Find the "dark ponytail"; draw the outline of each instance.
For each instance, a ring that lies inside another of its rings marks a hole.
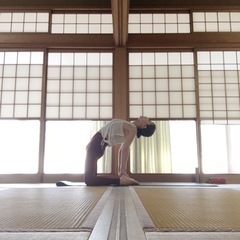
[[[152,122],[149,124],[148,124],[146,128],[137,128],[137,138],[140,138],[141,136],[148,137],[152,136],[154,133],[156,129],[156,127],[154,123]]]

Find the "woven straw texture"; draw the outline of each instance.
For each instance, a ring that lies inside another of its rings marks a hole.
[[[136,187],[135,190],[142,203],[158,231],[206,231],[210,232],[219,231],[240,231],[240,191],[238,190],[218,188],[152,188]]]
[[[83,222],[107,189],[104,187],[93,187],[89,188],[85,187],[80,187],[76,188],[24,188],[8,189],[0,192],[0,198],[1,202],[0,209],[0,232],[7,231],[9,232],[14,231],[79,231]]]

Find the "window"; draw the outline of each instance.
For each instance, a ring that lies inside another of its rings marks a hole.
[[[202,155],[203,169],[204,173],[233,173],[240,172],[239,165],[239,157],[240,153],[239,148],[239,133],[240,105],[239,85],[240,81],[239,74],[239,67],[240,55],[238,51],[200,51],[198,54],[198,70],[199,92],[200,111],[202,139]]]
[[[43,52],[0,52],[0,103],[1,101],[0,110],[0,118],[39,118],[41,113],[42,80],[43,62]]]
[[[113,33],[112,19],[112,15],[110,14],[53,14],[52,17],[52,33],[75,34],[101,34],[109,34]]]
[[[113,34],[112,14],[82,14],[78,13],[74,14],[70,13],[57,13],[49,14],[49,12],[0,12],[0,32],[11,33],[49,33],[49,19],[51,16],[51,33],[54,34]]]
[[[106,122],[94,121],[61,121],[47,121],[46,130],[45,160],[44,169],[45,174],[69,173],[75,174],[84,173],[86,151],[86,147],[90,139],[105,123]],[[105,154],[98,162],[98,173],[111,173],[111,148],[106,148]]]
[[[200,112],[200,116],[202,120],[206,120],[207,122],[212,121],[212,122],[225,124],[230,123],[239,124],[240,114],[240,97],[239,88],[240,78],[239,73],[240,57],[240,53],[237,51],[199,51],[198,54],[198,72],[199,90]]]
[[[33,174],[38,172],[39,152],[39,140],[40,126],[40,122],[36,120],[0,120],[0,144],[1,148],[0,155],[0,174],[22,174],[24,173]]]
[[[194,12],[193,15],[193,24],[194,32],[239,32],[240,30],[240,12]]]
[[[240,156],[239,144],[240,140],[240,125],[221,125],[205,124],[201,124],[202,140],[202,152],[203,172],[207,174],[208,173],[240,173],[240,164],[239,160]]]
[[[49,18],[49,13],[45,12],[1,12],[0,15],[0,32],[48,32]]]
[[[193,53],[185,52],[157,52],[153,53],[130,53],[129,56],[129,87],[130,109],[129,113],[131,118],[135,118],[143,115],[152,118],[195,118],[196,116],[195,82],[194,75]]]
[[[47,89],[47,118],[50,119],[112,119],[112,53],[49,53]]]
[[[153,34],[162,33],[190,33],[190,25],[189,14],[185,13],[157,13],[153,14],[129,14],[129,26],[128,24],[129,32],[130,34],[137,33],[155,33]]]
[[[155,121],[156,127],[156,132],[151,138],[147,138],[141,137],[140,139],[136,139],[133,144],[131,149],[130,162],[131,172],[136,173],[195,173],[195,170],[198,165],[197,157],[196,130],[196,126],[195,121]]]

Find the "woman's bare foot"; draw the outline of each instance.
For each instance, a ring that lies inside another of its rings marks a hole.
[[[123,173],[119,173],[119,177],[124,176],[129,177],[130,178],[128,174],[125,172]]]
[[[127,175],[122,175],[120,178],[120,185],[123,186],[136,185],[140,185],[138,184],[140,183],[135,180],[131,178],[126,176]]]

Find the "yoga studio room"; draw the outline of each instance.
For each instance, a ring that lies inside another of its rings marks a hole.
[[[15,0],[0,0],[0,240],[240,240],[240,0]]]

